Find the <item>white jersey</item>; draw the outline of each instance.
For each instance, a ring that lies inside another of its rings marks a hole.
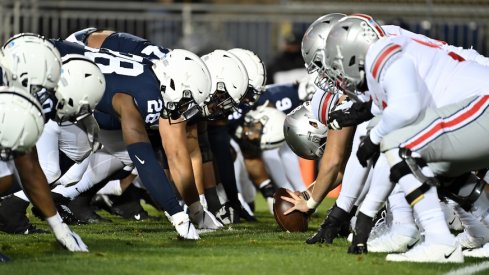
[[[414,121],[421,111],[429,107],[441,107],[451,103],[455,103],[472,96],[489,94],[489,68],[471,61],[467,61],[457,53],[445,50],[435,45],[403,36],[392,36],[382,38],[373,44],[367,52],[365,69],[368,88],[375,106],[372,111],[376,115],[383,114],[382,119],[371,131],[371,138],[374,143],[379,143],[383,136]]]

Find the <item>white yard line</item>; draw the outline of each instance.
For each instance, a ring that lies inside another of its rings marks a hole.
[[[465,275],[474,274],[478,272],[485,271],[483,270],[489,269],[489,261],[485,261],[485,262],[478,263],[467,266],[457,269],[451,271],[447,273],[444,274],[446,275]]]

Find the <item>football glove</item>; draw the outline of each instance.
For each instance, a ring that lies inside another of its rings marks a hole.
[[[72,252],[88,252],[88,248],[82,240],[79,235],[74,232],[69,228],[67,224],[61,222],[60,224],[52,228],[54,234],[58,242],[66,249]]]
[[[366,102],[357,102],[353,103],[348,99],[347,99],[334,108],[334,110],[328,115],[328,119],[327,123],[329,128],[334,130],[338,130],[346,127],[355,126],[363,122],[370,120],[373,116],[370,110],[372,105],[372,101]]]
[[[363,167],[367,167],[367,161],[371,159],[372,159],[373,164],[375,164],[380,154],[380,145],[378,144],[374,144],[371,139],[369,135],[368,135],[362,138],[362,140],[357,151],[357,157],[360,163]]]

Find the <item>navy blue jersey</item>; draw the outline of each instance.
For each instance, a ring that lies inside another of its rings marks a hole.
[[[275,84],[266,86],[266,91],[262,94],[257,102],[251,107],[243,106],[242,104],[237,108],[239,109],[228,116],[228,128],[230,133],[234,133],[234,132],[238,126],[243,124],[244,120],[244,117],[248,111],[256,107],[264,104],[268,100],[271,106],[287,114],[301,104],[298,95],[298,85],[294,84]]]
[[[169,51],[169,49],[158,46],[145,39],[128,33],[120,32],[114,32],[107,37],[102,44],[100,48],[106,48],[114,51],[133,54],[138,55],[145,57],[149,59],[160,59],[164,57]],[[88,29],[81,30],[72,34],[67,40],[78,43],[86,45],[86,41],[89,35],[98,30],[94,28],[86,28]]]
[[[142,57],[129,54],[116,52],[105,49],[96,50],[84,47],[78,44],[73,43],[61,40],[52,40],[53,43],[60,52],[61,56],[72,53],[84,55],[93,61],[98,65],[105,77],[106,83],[106,89],[102,98],[96,108],[95,115],[99,124],[102,129],[119,129],[121,128],[118,116],[112,108],[112,97],[117,93],[124,93],[132,96],[137,107],[143,119],[148,127],[158,121],[163,107],[163,101],[161,95],[159,82],[153,72],[151,67],[153,63],[149,60]]]
[[[261,95],[256,105],[257,106],[263,105],[267,99],[274,109],[275,108],[287,114],[298,106],[302,103],[299,98],[298,93],[298,85],[294,84],[276,84],[272,85],[268,85],[263,95]]]

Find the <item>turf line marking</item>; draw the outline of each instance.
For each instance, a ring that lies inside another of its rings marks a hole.
[[[487,269],[489,269],[489,261],[485,261],[485,262],[478,263],[464,267],[459,269],[453,270],[447,273],[444,274],[446,275],[467,275],[472,274],[483,271]]]

